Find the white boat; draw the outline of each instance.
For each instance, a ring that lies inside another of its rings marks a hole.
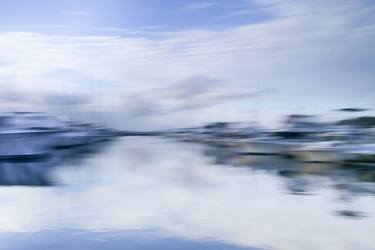
[[[293,148],[289,149],[289,154],[298,160],[305,162],[330,162],[341,163],[346,161],[355,159],[355,155],[350,151],[355,149],[359,145],[350,144],[342,142],[332,141],[325,141],[321,142],[311,142],[302,146],[297,148]]]
[[[91,124],[74,123],[70,122],[65,122],[57,118],[40,113],[35,113],[23,112],[21,113],[8,113],[0,116],[0,158],[18,157],[22,157],[48,154],[50,150],[61,147],[67,147],[91,144],[113,137],[114,133],[102,127]]]
[[[326,124],[319,123],[314,121],[313,117],[302,115],[291,115],[287,120],[284,128],[280,130],[263,132],[261,130],[252,138],[242,140],[238,140],[238,146],[236,151],[241,154],[285,155],[289,156],[289,149],[298,148],[307,141],[315,141],[319,139],[317,135],[323,131],[328,130]]]
[[[289,148],[295,147],[301,143],[297,141],[286,140],[282,140],[275,138],[253,138],[251,139],[243,139],[235,140],[232,144],[236,153],[243,154],[247,154],[270,155],[278,155],[287,154]]]

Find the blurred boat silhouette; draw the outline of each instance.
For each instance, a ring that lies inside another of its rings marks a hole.
[[[64,130],[58,135],[58,139],[56,143],[55,148],[64,148],[73,147],[92,144],[111,139],[116,136],[117,136],[117,132],[98,125],[93,124],[79,123],[69,123],[69,128]]]
[[[360,162],[375,163],[374,144],[374,130],[358,126],[348,125],[341,125],[336,123],[320,122],[314,116],[304,115],[291,115],[288,116],[282,129],[274,130],[268,130],[252,125],[244,123],[226,123],[222,122],[209,124],[205,126],[183,129],[179,129],[165,133],[167,137],[175,138],[182,141],[202,143],[226,148],[234,153],[242,155],[280,155],[290,157],[303,162],[325,162],[344,163],[349,162],[353,163]]]
[[[250,154],[273,155],[289,155],[289,150],[293,148],[297,148],[301,145],[307,142],[320,140],[319,139],[318,135],[324,131],[329,131],[331,128],[314,120],[313,116],[301,115],[292,115],[287,118],[283,129],[279,130],[260,133],[254,138],[249,138],[238,140],[238,146],[235,150],[242,154]]]
[[[349,151],[356,149],[356,146],[349,144],[341,142],[333,141],[323,141],[321,142],[316,142],[307,144],[298,148],[289,149],[289,153],[298,160],[306,162],[334,162],[343,163],[346,161],[355,159],[355,155]]]
[[[105,144],[99,143],[111,139],[118,135],[116,131],[108,129],[99,125],[66,121],[42,113],[20,112],[15,113],[8,113],[0,115],[0,185],[30,185],[37,186],[52,185],[53,183],[48,176],[49,171],[56,166],[80,159],[84,156],[95,152]]]
[[[310,162],[335,162],[339,163],[354,162],[361,162],[365,161],[369,163],[371,162],[375,162],[375,146],[371,141],[373,140],[372,135],[369,131],[349,126],[341,126],[336,128],[332,131],[319,134],[319,140],[301,144],[299,147],[290,148],[288,151],[291,156],[301,161]]]
[[[287,149],[290,147],[295,147],[298,143],[297,141],[293,141],[281,140],[278,138],[274,138],[270,137],[268,138],[260,138],[242,139],[236,140],[233,148],[237,153],[242,154],[266,155],[282,155],[287,154]]]
[[[43,131],[21,130],[16,130],[14,131],[0,131],[0,159],[10,159],[16,157],[21,158],[19,157],[28,158],[43,157],[47,156],[51,147],[54,146],[57,141],[58,135],[58,131]]]
[[[116,134],[115,132],[100,126],[91,124],[75,123],[58,119],[58,118],[41,113],[25,112],[17,112],[4,114],[0,116],[0,159],[5,160],[15,158],[32,158],[46,156],[51,153],[52,149],[71,147],[90,144],[113,138]]]
[[[355,162],[362,163],[375,163],[375,144],[373,143],[368,143],[366,144],[362,144],[355,148],[348,151],[348,153],[352,154]]]
[[[93,154],[100,152],[105,147],[110,144],[107,142],[99,142],[101,143],[90,144],[77,147],[73,147],[50,151],[48,157],[39,158],[35,156],[29,157],[13,157],[0,161],[0,185],[12,185],[35,186],[49,186],[58,184],[51,172],[54,168],[62,166],[69,167],[79,166],[84,159]]]

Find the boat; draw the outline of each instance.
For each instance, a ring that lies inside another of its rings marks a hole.
[[[0,131],[0,159],[25,158],[35,158],[44,157],[49,154],[49,150],[57,141],[58,131],[44,131],[22,130],[14,130],[12,131]]]
[[[348,150],[348,154],[349,152],[352,156],[353,154],[353,159],[350,160],[351,163],[362,163],[375,164],[375,143],[369,143],[365,144],[362,144],[352,149]]]
[[[340,141],[321,141],[319,142],[311,142],[297,148],[289,149],[289,154],[293,156],[297,160],[305,162],[326,162],[343,163],[347,161],[351,161],[356,159],[355,153],[351,152],[361,145],[358,145]]]
[[[91,130],[70,130],[62,132],[58,135],[58,139],[55,145],[54,146],[55,149],[80,146],[97,143],[105,140],[109,139],[109,136],[99,133],[95,130],[91,131]]]
[[[302,142],[297,140],[289,140],[281,139],[277,137],[267,137],[263,138],[261,137],[259,138],[254,138],[242,139],[236,140],[232,142],[233,149],[239,154],[267,155],[283,155],[287,156],[290,148],[298,147]]]
[[[240,154],[274,155],[282,155],[289,156],[289,149],[297,148],[306,142],[319,140],[318,135],[321,131],[329,129],[326,124],[315,121],[313,116],[303,115],[292,115],[287,117],[283,126],[281,129],[270,131],[265,131],[258,129],[256,134],[255,134],[250,138],[239,139],[234,141],[237,145],[235,150]]]
[[[336,128],[333,132],[321,133],[319,136],[319,140],[304,143],[299,147],[290,148],[288,153],[295,159],[306,162],[329,162],[344,163],[349,162],[353,163],[360,162],[375,162],[375,144],[371,142],[373,140],[370,135],[364,130],[357,128],[347,127]]]
[[[18,112],[14,113],[8,113],[0,115],[0,159],[36,157],[43,155],[48,155],[50,151],[59,148],[63,148],[91,144],[106,140],[114,137],[114,132],[98,125],[64,121],[55,117],[41,113],[27,112]]]

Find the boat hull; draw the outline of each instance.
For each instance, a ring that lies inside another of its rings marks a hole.
[[[41,132],[20,132],[4,133],[0,133],[0,158],[17,157],[29,157],[48,154],[49,149],[57,142],[57,133],[45,131]]]
[[[353,154],[343,151],[331,149],[297,149],[299,150],[294,149],[296,150],[291,150],[290,154],[296,159],[300,161],[307,162],[339,162],[337,163],[344,162],[349,160],[353,160],[355,158]]]
[[[59,138],[55,146],[53,147],[58,148],[66,148],[79,146],[93,144],[111,138],[111,137],[95,133],[76,131],[78,132],[75,131],[71,132],[66,132],[62,133],[57,137]]]
[[[282,142],[272,141],[257,141],[253,140],[255,141],[250,141],[237,143],[236,148],[236,152],[240,154],[244,154],[265,155],[283,155],[287,153],[287,149],[294,146],[294,144],[290,144]]]

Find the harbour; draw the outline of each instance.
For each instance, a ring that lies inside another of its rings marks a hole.
[[[12,113],[2,117],[0,173],[0,199],[4,201],[0,209],[0,238],[7,249],[47,249],[51,244],[78,250],[82,247],[100,249],[120,249],[126,245],[133,249],[175,249],[186,247],[197,249],[299,249],[315,245],[322,249],[339,249],[343,246],[353,245],[360,249],[368,249],[375,244],[371,233],[374,229],[375,166],[374,167],[371,129],[359,127],[337,126],[333,124],[307,123],[299,118],[282,130],[268,130],[246,124],[217,123],[195,128],[145,132],[116,130],[100,125],[60,119],[56,117],[40,113]],[[39,238],[33,247],[33,237]]]
[[[159,137],[143,137],[121,137],[102,147],[95,153],[66,158],[63,164],[52,168],[41,168],[49,185],[4,185],[0,187],[0,198],[2,202],[0,209],[0,238],[5,249],[41,249],[52,245],[79,249],[83,246],[99,249],[121,249],[124,245],[134,249],[180,249],[185,246],[197,249],[275,249],[299,249],[315,245],[322,249],[342,249],[349,245],[354,246],[358,249],[370,249],[375,243],[373,237],[375,213],[374,207],[375,187],[375,171],[371,168],[345,168],[327,163],[303,163],[277,156],[251,155],[234,155],[220,147],[194,143],[187,143]]]

